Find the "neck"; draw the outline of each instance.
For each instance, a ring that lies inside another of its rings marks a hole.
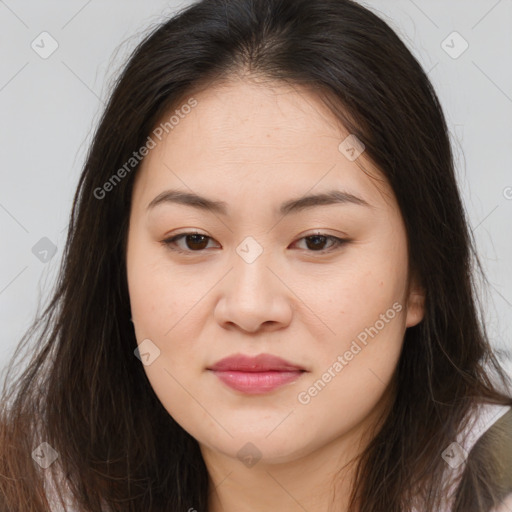
[[[238,460],[202,445],[201,450],[209,475],[209,493],[208,512],[261,512],[271,510],[278,512],[326,512],[333,509],[339,512],[349,512],[350,499],[355,481],[355,470],[360,456],[380,427],[384,418],[383,407],[376,407],[365,420],[322,446],[303,448],[300,453],[289,454],[284,462],[268,461],[263,458],[251,467],[247,467]]]

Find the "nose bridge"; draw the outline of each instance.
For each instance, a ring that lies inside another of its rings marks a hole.
[[[236,252],[233,256],[232,271],[223,289],[221,301],[216,310],[217,321],[224,324],[234,324],[246,331],[254,332],[264,324],[278,328],[282,327],[290,322],[292,308],[286,297],[286,289],[276,277],[271,252],[264,250],[262,245],[253,237],[246,237],[236,248]]]
[[[270,263],[271,255],[269,250],[264,249],[263,245],[251,236],[247,236],[236,248],[236,256],[234,260],[233,276],[235,288],[243,294],[249,295],[246,297],[238,297],[238,300],[250,300],[250,296],[257,300],[266,298],[265,296],[270,293],[272,287],[271,279],[274,278],[268,267]]]

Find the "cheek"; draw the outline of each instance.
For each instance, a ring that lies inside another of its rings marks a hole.
[[[142,247],[134,244],[131,248],[129,245],[127,265],[127,276],[132,318],[136,329],[138,341],[141,336],[148,338],[150,334],[156,337],[163,337],[170,333],[187,311],[191,310],[201,296],[201,290],[199,284],[171,266],[162,255],[162,248],[149,246]],[[181,329],[186,322],[181,322]]]
[[[398,361],[405,331],[405,308],[399,300],[394,301],[391,296],[385,298],[381,297],[377,300],[367,300],[363,307],[356,303],[347,301],[345,307],[335,320],[331,320],[329,325],[334,332],[331,337],[319,340],[318,363],[315,370],[320,376],[324,375],[326,382],[333,382],[335,386],[347,387],[356,389],[363,387],[365,379],[371,376],[372,370],[384,383],[391,376]]]
[[[319,348],[314,372],[299,390],[298,401],[307,416],[315,418],[314,423],[322,429],[322,436],[334,438],[341,431],[349,431],[370,414],[381,406],[397,366],[402,348],[405,329],[405,311],[398,302],[367,300],[364,308],[348,303],[343,314],[335,324],[336,334],[331,342],[322,341],[323,347]]]
[[[209,419],[202,416],[202,409],[191,407],[191,393],[198,395],[191,381],[191,376],[195,376],[199,371],[199,366],[202,360],[196,352],[197,348],[191,341],[198,338],[195,322],[191,322],[188,313],[195,311],[189,303],[198,299],[189,293],[187,297],[181,290],[184,286],[174,274],[172,281],[166,276],[167,272],[157,266],[144,264],[134,256],[128,269],[129,294],[136,339],[139,344],[144,343],[147,339],[151,340],[150,346],[151,358],[149,364],[142,365],[154,392],[167,412],[188,430],[197,424],[204,424]]]
[[[176,305],[168,292],[166,293],[164,284],[148,269],[135,264],[129,271],[129,292],[132,318],[137,336],[137,340],[140,342],[142,338],[156,336],[166,332],[171,326],[171,319],[169,313],[175,310]]]
[[[321,317],[331,329],[331,340],[340,340],[338,348],[342,348],[347,341],[355,338],[362,332],[363,342],[365,329],[370,328],[377,322],[377,327],[383,331],[392,331],[398,325],[398,329],[394,337],[399,336],[402,330],[400,326],[404,308],[405,288],[407,275],[405,271],[406,265],[397,254],[386,257],[381,257],[382,253],[375,249],[339,268],[325,282],[325,286],[321,295],[311,299],[311,307],[320,313]],[[386,328],[381,329],[383,320]],[[380,319],[383,314],[385,319]],[[396,302],[398,306],[393,307]]]
[[[197,306],[205,289],[198,283],[171,267],[161,256],[158,251],[150,247],[141,248],[134,246],[129,249],[129,257],[127,261],[127,274],[130,303],[136,338],[139,344],[148,338],[155,345],[158,356],[144,368],[155,391],[165,405],[169,402],[169,397],[180,395],[180,386],[171,376],[175,376],[179,382],[185,382],[188,373],[193,372],[200,367],[202,360],[197,352],[200,348],[193,342],[200,337],[201,324],[196,314],[202,310]],[[186,400],[185,395],[179,399]]]
[[[405,289],[407,274],[407,252],[401,243],[389,244],[384,237],[360,249],[356,257],[345,260],[345,265],[339,267],[327,282],[327,287],[314,307],[331,330],[330,335],[320,341],[316,379],[320,376],[320,388],[326,381],[331,392],[322,392],[322,400],[335,400],[340,397],[351,402],[350,406],[356,408],[360,405],[363,409],[379,397],[389,383],[399,359],[405,331]]]
[[[130,297],[134,327],[138,344],[149,338],[157,348],[158,357],[152,364],[144,367],[156,394],[163,393],[160,397],[164,405],[168,404],[169,396],[174,396],[181,391],[171,376],[175,376],[178,382],[185,383],[201,364],[204,356],[197,352],[201,349],[194,341],[200,339],[201,323],[196,316],[199,309],[194,307],[198,298],[192,294],[187,295],[179,292],[181,285],[175,281],[166,281],[160,274],[152,273],[139,276],[134,272],[130,290]],[[186,396],[179,398],[186,401]]]

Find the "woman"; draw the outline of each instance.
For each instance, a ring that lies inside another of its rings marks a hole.
[[[4,390],[1,468],[2,510],[59,510],[58,494],[69,503],[67,510],[94,511],[300,511],[487,511],[505,507],[512,490],[512,384],[492,352],[473,294],[473,248],[455,179],[446,123],[439,102],[424,71],[392,30],[368,10],[349,0],[204,0],[185,9],[148,36],[135,51],[118,82],[98,128],[78,186],[58,288],[44,315],[40,344],[23,376]]]

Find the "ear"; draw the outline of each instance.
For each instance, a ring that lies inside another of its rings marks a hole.
[[[425,312],[425,292],[417,277],[413,277],[410,282],[408,292],[406,312],[406,327],[411,327],[417,325],[423,320]]]

